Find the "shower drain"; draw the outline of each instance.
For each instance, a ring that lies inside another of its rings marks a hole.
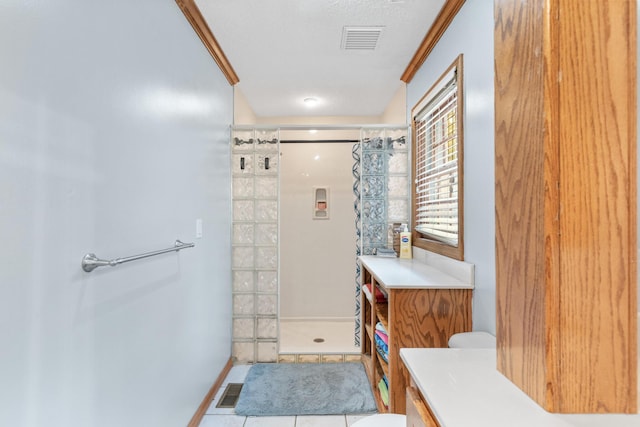
[[[323,338],[315,338],[313,341],[317,343],[321,343],[325,341]]]

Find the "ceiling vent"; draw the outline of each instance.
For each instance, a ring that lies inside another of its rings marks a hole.
[[[375,50],[384,27],[343,27],[341,48],[345,50]]]

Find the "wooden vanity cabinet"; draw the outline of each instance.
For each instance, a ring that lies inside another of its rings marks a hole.
[[[409,374],[399,356],[400,348],[447,347],[448,339],[455,333],[471,331],[472,322],[471,311],[472,284],[460,281],[417,262],[391,258],[381,259],[374,256],[361,256],[362,286],[368,283],[372,284],[372,296],[377,288],[388,298],[386,303],[375,302],[375,298],[370,299],[361,291],[362,358],[377,404],[379,412],[387,412],[404,414],[406,410],[406,390],[409,384]],[[389,341],[388,363],[377,354],[374,336],[377,322],[381,322],[388,333]],[[389,406],[385,408],[377,385],[384,374],[388,378]]]
[[[421,395],[415,384],[411,381],[410,385],[406,390],[406,427],[441,427],[439,423],[437,422],[430,409]]]

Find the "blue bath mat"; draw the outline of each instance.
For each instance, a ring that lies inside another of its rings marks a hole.
[[[377,409],[363,365],[359,363],[295,364],[282,363],[284,364],[257,364],[252,367],[247,375],[235,409],[236,414],[246,416],[326,415],[355,414],[375,413]]]

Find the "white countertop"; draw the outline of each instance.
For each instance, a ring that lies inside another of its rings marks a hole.
[[[496,369],[496,351],[492,349],[424,349],[401,349],[400,354],[412,377],[442,427],[569,427],[640,427],[640,415],[606,414],[582,414],[578,415],[554,414],[547,412],[512,383]]]
[[[417,260],[381,257],[370,255],[358,257],[362,264],[373,276],[376,280],[387,288],[393,288],[408,289],[412,288],[419,289],[431,288],[450,289],[474,289],[473,283],[469,281],[464,281],[446,273],[441,270]]]

